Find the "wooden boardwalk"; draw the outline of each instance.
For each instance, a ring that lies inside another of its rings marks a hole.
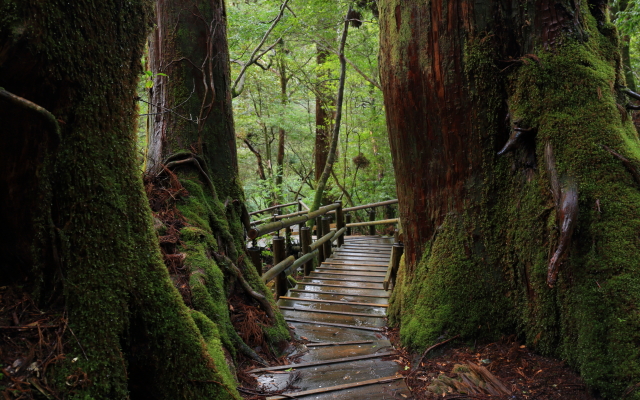
[[[400,375],[401,365],[393,361],[394,349],[383,333],[389,292],[384,291],[382,285],[389,262],[392,244],[391,239],[375,237],[346,237],[345,245],[340,248],[315,271],[287,293],[278,303],[283,314],[298,336],[308,340],[307,349],[295,364],[251,371],[268,390],[283,390],[290,382],[296,389],[284,391],[287,396],[271,396],[270,400],[293,398],[302,399],[409,399],[411,395]]]

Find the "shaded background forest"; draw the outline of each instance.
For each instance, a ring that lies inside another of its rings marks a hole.
[[[280,19],[275,21],[284,2],[268,1],[231,1],[227,6],[233,101],[240,178],[243,183],[249,212],[275,204],[293,201],[298,196],[311,200],[316,190],[316,181],[323,168],[335,111],[335,101],[339,78],[338,35],[350,2],[309,1],[287,5]],[[324,195],[325,203],[341,199],[346,206],[376,202],[395,198],[395,182],[389,148],[378,68],[379,29],[376,3],[360,0],[357,17],[363,22],[358,28],[350,30],[346,45],[347,77],[337,162]],[[148,105],[142,102],[138,136],[141,148],[146,148]],[[142,79],[139,92],[145,100],[155,77],[148,73]],[[255,52],[263,39],[263,45]]]

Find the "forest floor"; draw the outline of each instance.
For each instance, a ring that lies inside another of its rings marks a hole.
[[[428,353],[417,371],[413,371],[414,364],[419,361],[421,354],[412,354],[400,346],[397,329],[389,329],[386,334],[396,347],[399,355],[392,358],[406,368],[403,374],[415,400],[429,399],[458,400],[596,400],[600,398],[591,394],[580,377],[561,361],[536,354],[513,338],[506,338],[498,342],[478,344],[474,347],[453,342],[439,347]],[[453,370],[469,363],[486,368],[495,380],[502,384],[511,394],[497,393],[491,394],[475,385],[471,385],[476,393],[463,393],[453,388],[446,393],[434,393],[434,380],[449,381],[441,376],[460,381],[460,375]],[[264,400],[266,395],[274,395],[282,392],[265,392],[257,385],[257,381],[245,372],[257,366],[250,362],[244,365],[239,372],[244,387],[249,390],[242,393],[246,399],[257,400]],[[277,365],[296,362],[282,358],[273,363]],[[295,389],[294,384],[288,389]]]
[[[441,399],[478,400],[501,399],[518,400],[522,399],[541,400],[595,400],[599,398],[590,394],[582,379],[562,361],[537,355],[513,337],[505,338],[501,341],[489,343],[477,343],[473,346],[451,342],[436,348],[425,357],[417,371],[413,371],[414,364],[418,362],[421,355],[411,354],[399,344],[398,329],[389,329],[387,335],[395,346],[400,356],[396,360],[406,365],[404,375],[408,377],[406,381],[416,399]],[[460,373],[452,372],[469,363],[484,367],[512,393],[492,395],[476,386],[477,394],[462,394],[452,387],[447,394],[434,394],[434,380],[447,381],[442,375],[452,379],[460,380]]]

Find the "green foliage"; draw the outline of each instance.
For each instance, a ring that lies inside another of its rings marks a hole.
[[[246,192],[247,203],[251,210],[261,209],[275,202],[281,203],[293,201],[297,194],[310,199],[315,194],[314,156],[316,125],[316,95],[321,85],[335,98],[337,87],[339,61],[336,55],[338,35],[350,2],[344,1],[308,0],[300,3],[291,3],[263,48],[282,38],[282,43],[266,54],[260,61],[266,70],[256,66],[248,67],[245,87],[241,95],[233,100],[241,178]],[[340,185],[331,177],[324,197],[331,201],[341,198],[348,205],[347,197],[339,186],[344,188],[355,203],[359,204],[395,198],[395,184],[386,129],[382,93],[348,63],[340,142],[338,148],[338,160],[333,168]],[[253,2],[231,2],[228,8],[231,60],[238,60],[232,71],[232,81],[241,70],[240,62],[245,62],[270,25],[270,21],[277,15],[281,2],[268,0]],[[359,29],[351,28],[347,42],[346,57],[369,78],[378,81],[378,22],[367,8],[360,11],[364,22]],[[282,184],[277,184],[276,159],[279,127],[286,131],[286,141]],[[257,174],[256,158],[243,141],[248,140],[262,156],[266,179],[260,179]],[[287,88],[284,102],[281,90],[281,73],[278,64],[282,60],[286,66]],[[352,160],[361,154],[369,160],[369,166],[359,168]],[[317,63],[319,49],[327,50],[326,61]]]

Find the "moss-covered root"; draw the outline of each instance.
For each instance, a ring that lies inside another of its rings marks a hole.
[[[198,180],[198,176],[182,172],[180,181],[190,194],[178,207],[191,226],[181,229],[181,239],[185,244],[183,251],[186,256],[185,263],[192,271],[191,284],[194,306],[219,324],[223,342],[232,353],[234,348],[240,341],[230,322],[227,304],[227,299],[236,284],[251,298],[255,299],[270,316],[271,325],[262,327],[267,342],[275,349],[277,343],[291,339],[287,325],[277,307],[273,298],[253,266],[248,267],[244,253],[238,254],[244,247],[242,240],[242,229],[238,216],[234,211],[225,210],[224,206],[203,189],[203,185]],[[257,360],[255,353],[246,346],[239,350]],[[215,257],[219,258],[219,262],[214,261]]]

